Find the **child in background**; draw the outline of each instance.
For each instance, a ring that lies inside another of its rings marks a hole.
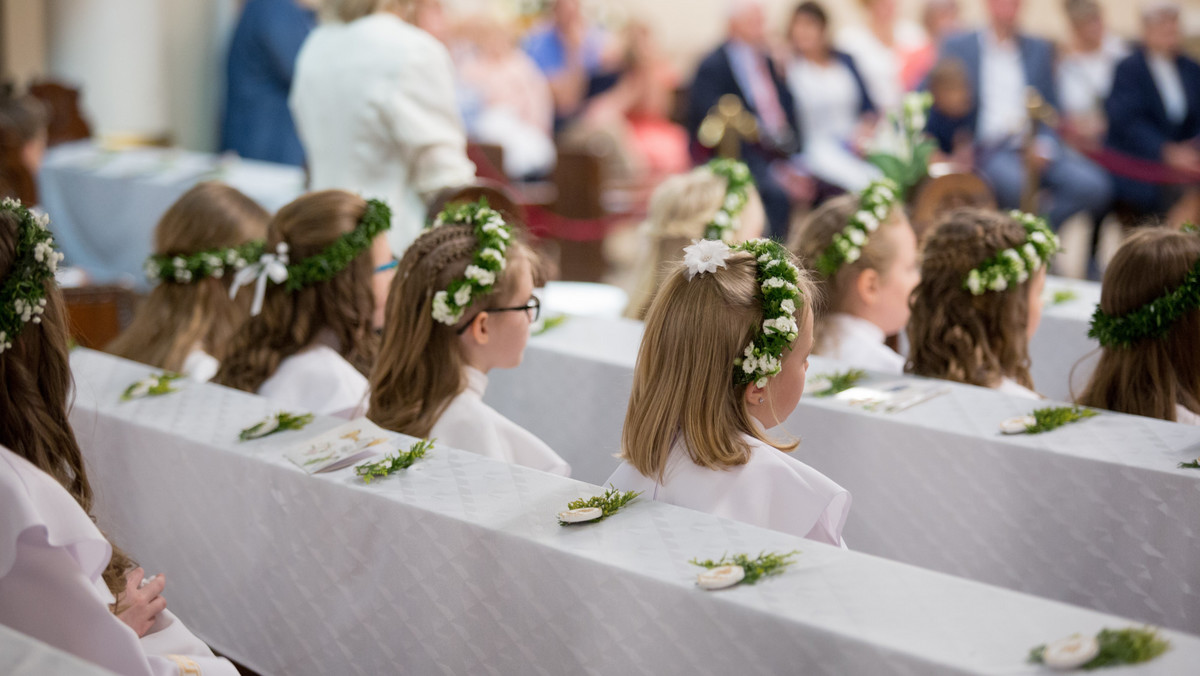
[[[367,378],[379,347],[375,330],[382,326],[383,308],[395,266],[385,235],[390,223],[390,208],[379,200],[367,200],[346,191],[330,190],[306,194],[279,210],[267,229],[266,252],[259,261],[239,271],[231,292],[246,284],[253,287],[252,314],[231,342],[214,382],[246,391],[258,393],[295,412],[311,412],[319,415],[354,414],[366,402]]]
[[[200,382],[208,381],[216,374],[230,340],[248,316],[249,296],[243,292],[240,298],[231,298],[229,289],[238,270],[259,259],[270,216],[261,206],[235,189],[218,182],[204,182],[187,191],[161,218],[155,230],[155,253],[146,262],[147,277],[158,284],[140,305],[130,326],[106,347],[107,352],[169,371],[183,373]]]
[[[802,395],[812,339],[814,286],[781,245],[765,240],[754,240],[731,248],[722,241],[704,240],[685,248],[684,264],[673,267],[649,311],[622,438],[622,464],[608,481],[618,489],[641,491],[646,497],[843,547],[841,532],[852,502],[848,491],[788,454],[798,445],[772,442],[764,431],[776,427],[792,413]]]
[[[792,238],[790,249],[817,275],[826,303],[816,315],[814,354],[842,361],[856,367],[894,374],[903,373],[905,359],[885,344],[886,338],[903,330],[909,318],[909,297],[920,279],[916,237],[898,201],[898,190],[887,180],[872,183],[859,195],[847,195],[828,201],[809,216]]]
[[[516,368],[521,362],[532,324],[538,317],[540,306],[533,295],[535,263],[533,253],[516,236],[501,214],[481,202],[450,204],[404,254],[388,300],[380,359],[371,375],[370,418],[380,426],[416,437],[437,439],[439,443],[503,461],[566,476],[570,466],[537,437],[507,419],[483,402],[488,372],[494,368]]]
[[[1017,212],[1007,215],[988,210],[965,208],[952,211],[941,219],[927,238],[922,251],[921,280],[912,296],[908,332],[910,353],[906,371],[917,375],[944,379],[990,388],[1023,397],[1039,399],[1030,376],[1028,345],[1040,322],[1047,265],[1060,246],[1057,238],[1042,219]]]
[[[766,218],[762,203],[748,170],[743,163],[731,160],[715,160],[686,174],[676,175],[666,180],[655,189],[650,202],[648,218],[641,228],[647,241],[639,265],[638,282],[624,316],[643,320],[666,273],[667,264],[680,260],[683,248],[697,239],[721,239],[731,244],[762,236]]]
[[[1098,339],[1102,347],[1100,361],[1078,402],[1084,405],[1200,426],[1200,311],[1200,234],[1164,228],[1145,228],[1133,233],[1118,251],[1105,272],[1100,303],[1093,318],[1090,336]]]

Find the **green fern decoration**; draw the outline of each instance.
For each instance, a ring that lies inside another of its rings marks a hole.
[[[828,380],[830,384],[827,388],[815,393],[814,396],[823,398],[834,396],[855,386],[867,376],[865,371],[858,369],[851,369],[846,371],[820,376]]]
[[[611,484],[602,496],[595,496],[588,498],[581,498],[568,503],[567,510],[572,510],[586,508],[598,508],[602,510],[602,516],[597,521],[611,516],[638,497],[642,493],[631,491],[622,493]],[[559,525],[576,525],[561,521]]]
[[[745,574],[741,583],[752,585],[762,578],[780,574],[790,565],[794,563],[793,558],[801,553],[797,550],[782,554],[764,552],[752,559],[746,554],[725,555],[717,561],[710,560],[700,561],[696,559],[689,560],[691,564],[711,570],[722,566],[733,565],[741,566]]]
[[[1200,457],[1196,460],[1191,462],[1185,462],[1179,463],[1178,467],[1182,469],[1184,468],[1191,469],[1200,469]]]
[[[1096,416],[1097,411],[1077,406],[1068,406],[1066,407],[1050,407],[1034,410],[1031,415],[1035,418],[1035,423],[1026,427],[1026,434],[1038,434],[1051,431],[1067,424]]]
[[[1096,657],[1081,666],[1080,669],[1088,671],[1101,668],[1142,663],[1157,658],[1169,649],[1170,643],[1158,635],[1157,630],[1149,627],[1143,628],[1130,628],[1118,630],[1104,629],[1099,632],[1096,637],[1099,647],[1099,652]],[[1044,644],[1031,649],[1028,662],[1038,664],[1043,663]]]
[[[355,467],[356,475],[362,478],[364,482],[369,484],[373,479],[386,477],[400,470],[409,468],[418,460],[424,457],[428,451],[433,449],[435,440],[418,440],[405,452],[400,452],[394,455],[385,456],[382,460],[374,462],[360,464]]]

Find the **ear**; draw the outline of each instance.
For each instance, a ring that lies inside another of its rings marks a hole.
[[[486,345],[490,339],[489,312],[483,311],[478,314],[472,321],[466,333],[471,336],[475,343],[479,345]]]
[[[749,409],[753,409],[763,404],[766,394],[766,388],[757,386],[757,384],[752,382],[745,387],[744,395],[744,400],[746,405]]]
[[[855,290],[864,303],[868,305],[873,305],[877,300],[881,283],[881,278],[879,272],[872,268],[867,268],[860,273],[855,283]]]

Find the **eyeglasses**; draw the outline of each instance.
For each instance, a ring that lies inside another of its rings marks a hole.
[[[393,258],[390,262],[380,265],[374,268],[373,274],[380,274],[394,269],[398,267],[399,260]]]
[[[537,321],[540,316],[540,301],[535,295],[525,304],[520,306],[500,308],[487,308],[479,312],[506,312],[525,311],[531,323]],[[475,316],[456,331],[458,335],[463,334],[478,316],[478,312]]]

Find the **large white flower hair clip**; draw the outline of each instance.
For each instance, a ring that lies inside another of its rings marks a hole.
[[[717,269],[726,267],[726,261],[733,251],[724,241],[706,239],[704,240],[694,240],[693,244],[684,248],[684,263],[687,270],[689,281],[697,275],[708,273],[715,273]]]

